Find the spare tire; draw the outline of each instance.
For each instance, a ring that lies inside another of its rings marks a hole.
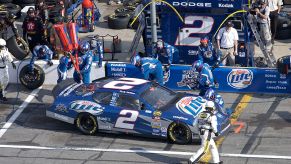
[[[13,2],[16,4],[34,4],[35,2],[35,0],[14,0]]]
[[[0,0],[0,3],[10,3],[14,0]]]
[[[15,36],[10,37],[7,41],[7,47],[8,49],[15,58],[19,60],[23,60],[29,53],[30,52],[29,47],[27,44],[22,38],[18,41],[16,40]]]
[[[21,70],[19,74],[19,78],[22,85],[23,85],[27,88],[32,90],[37,88],[43,85],[45,78],[45,74],[42,68],[39,66],[35,64],[34,67],[33,74],[29,72],[29,64],[27,65],[25,65]]]
[[[17,5],[10,3],[7,3],[0,5],[1,7],[0,6],[0,11],[7,11],[13,13],[15,16],[20,17],[21,15],[21,7],[18,5]]]
[[[128,25],[130,19],[130,15],[128,14],[111,14],[113,15],[109,15],[108,20],[108,24],[109,28],[116,29],[126,29]]]

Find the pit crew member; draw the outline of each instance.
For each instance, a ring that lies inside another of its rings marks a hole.
[[[63,56],[60,58],[58,68],[57,66],[58,78],[57,83],[59,83],[64,80],[66,80],[67,76],[67,74],[68,70],[72,68],[72,63],[70,58],[66,55],[64,56]]]
[[[89,42],[82,42],[80,46],[80,54],[79,52],[80,57],[78,57],[79,67],[80,72],[79,72],[75,69],[73,76],[74,80],[78,83],[81,83],[81,79],[85,85],[90,83],[90,76],[91,68],[93,57],[92,51],[90,51],[90,46]]]
[[[217,164],[222,163],[219,158],[219,155],[218,150],[215,143],[213,139],[214,137],[219,135],[217,129],[217,119],[215,113],[215,105],[213,101],[207,101],[206,105],[205,106],[205,111],[201,112],[198,116],[197,126],[200,133],[199,133],[201,140],[201,146],[199,150],[190,158],[188,162],[189,164],[196,163],[206,154],[210,146],[210,150],[213,158],[213,162]]]
[[[5,96],[5,90],[8,84],[9,80],[8,67],[8,63],[11,63],[13,67],[13,69],[16,69],[16,66],[13,61],[12,56],[12,55],[5,46],[6,46],[6,41],[4,39],[0,39],[0,100],[5,101],[7,101],[7,98]]]
[[[102,67],[102,63],[104,54],[102,41],[98,39],[93,39],[91,40],[90,41],[90,48],[93,52],[93,62],[96,62],[96,65],[97,63],[99,68]]]
[[[144,79],[148,80],[152,80],[155,81],[161,85],[163,85],[163,70],[162,65],[160,61],[154,58],[147,57],[141,58],[139,54],[137,54],[132,58],[131,63],[140,69],[141,69],[142,73],[143,73]]]
[[[203,36],[205,37],[201,37],[200,42],[200,44],[198,48],[198,60],[200,60],[204,63],[207,63],[208,65],[217,67],[219,64],[221,55],[222,55],[220,50],[216,50],[218,51],[216,52],[211,42],[209,42],[209,40],[208,36]]]
[[[199,73],[197,79],[198,85],[199,83],[198,88],[200,91],[199,95],[202,96],[204,96],[206,91],[210,88],[214,88],[214,80],[212,72],[210,66],[206,63],[204,63],[200,60],[198,60],[194,62],[192,66],[192,70],[197,71]],[[194,87],[193,89],[195,89]]]
[[[53,53],[54,52],[47,47],[49,46],[43,45],[39,45],[35,46],[32,53],[32,57],[30,61],[29,68],[30,73],[34,73],[34,65],[35,61],[40,59],[43,60],[47,61],[47,65],[52,66],[53,64],[54,63],[50,60],[52,60]]]

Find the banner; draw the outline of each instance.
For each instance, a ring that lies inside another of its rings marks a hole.
[[[215,69],[213,73],[216,83],[215,87],[217,91],[225,92],[244,93],[256,93],[279,94],[291,94],[291,74],[285,75],[279,73],[277,69],[271,68],[258,68],[236,67],[221,67]],[[174,90],[190,90],[190,86],[193,81],[193,78],[197,77],[197,72],[192,71],[190,66],[186,65],[171,65],[169,74],[164,75],[165,86],[170,88]],[[130,64],[126,63],[107,63],[105,69],[106,73],[106,77],[128,77],[143,78],[142,71]]]

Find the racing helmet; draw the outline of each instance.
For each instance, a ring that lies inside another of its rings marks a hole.
[[[213,101],[207,101],[205,105],[205,109],[208,111],[213,112],[215,111],[215,105]]]
[[[201,44],[204,43],[208,44],[209,40],[209,37],[208,36],[204,36],[200,38],[200,42]]]
[[[87,42],[83,42],[80,46],[80,49],[81,53],[85,54],[88,50],[89,52],[90,46],[89,42],[85,41]]]
[[[4,39],[0,38],[0,49],[4,49],[4,48],[6,45],[6,41]]]
[[[131,58],[131,62],[133,65],[138,66],[141,60],[141,57],[138,55],[136,55]]]
[[[92,39],[91,41],[90,39],[90,44],[91,48],[97,48],[97,47],[102,45],[102,43],[100,39]]]
[[[162,39],[158,39],[156,45],[157,48],[159,49],[163,49],[164,45],[164,41]]]
[[[211,88],[209,89],[205,92],[204,99],[205,97],[205,99],[214,101],[216,97],[215,95],[215,91]]]
[[[30,15],[31,13],[35,13],[35,11],[34,7],[29,7],[28,12],[27,10],[27,15]]]
[[[203,62],[200,60],[196,60],[192,65],[192,70],[197,70],[195,71],[201,72],[201,71],[203,67]]]
[[[45,46],[41,46],[38,51],[38,54],[41,56],[45,55],[46,51]]]

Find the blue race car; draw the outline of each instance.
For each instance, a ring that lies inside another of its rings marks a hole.
[[[46,112],[46,116],[75,125],[83,134],[91,135],[99,131],[128,133],[151,137],[165,138],[174,143],[183,144],[189,143],[193,139],[198,137],[198,131],[196,127],[196,116],[204,110],[203,106],[207,101],[199,96],[187,93],[177,93],[156,83],[142,79],[132,78],[104,78],[95,81],[90,84],[79,84],[72,82],[64,81],[55,87],[53,91],[55,99],[54,103]],[[229,114],[221,108],[218,108],[216,115],[218,120],[218,129],[221,135],[230,127]]]

